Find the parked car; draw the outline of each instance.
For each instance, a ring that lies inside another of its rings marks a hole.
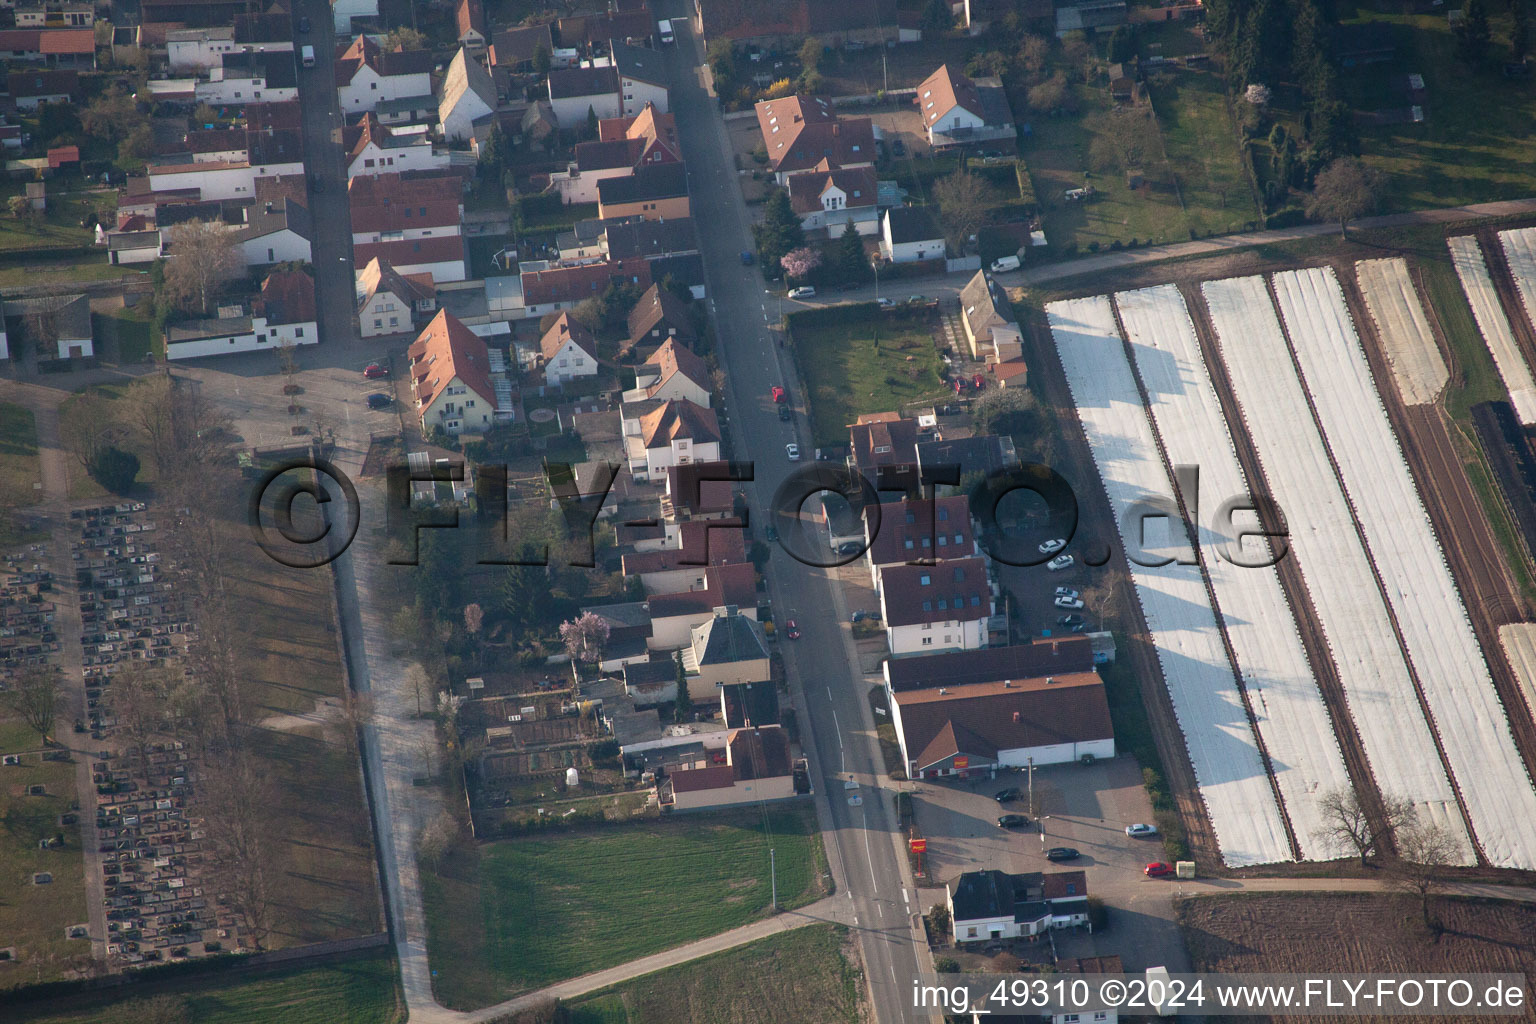
[[[765,530],[765,536],[767,541],[772,542],[777,542],[778,538],[778,533],[775,526],[769,524]]]
[[[1027,816],[1020,814],[1010,814],[1001,815],[997,820],[998,827],[1004,829],[1028,826],[1029,820]]]
[[[1154,862],[1146,865],[1144,869],[1144,874],[1148,877],[1158,878],[1172,876],[1175,872],[1174,868],[1168,864],[1163,862]]]
[[[1139,837],[1154,836],[1158,834],[1158,829],[1152,825],[1140,823],[1136,823],[1125,827],[1126,836]]]
[[[995,800],[999,803],[1011,802],[1019,797],[1020,793],[1019,789],[1015,787],[1010,787],[1002,790],[995,794]]]
[[[812,298],[816,297],[816,289],[811,286],[799,286],[788,291],[787,296],[789,299],[798,300]]]
[[[1042,554],[1053,554],[1065,547],[1066,539],[1055,538],[1057,539],[1049,539],[1039,544],[1037,550]]]
[[[1061,616],[1057,619],[1058,626],[1067,627],[1083,624],[1083,617],[1074,613]]]
[[[983,374],[977,373],[972,376],[972,385],[975,389],[980,390],[984,389],[986,383]]]
[[[785,388],[780,385],[772,385],[771,392],[772,401],[776,403],[783,403],[787,401],[787,394]]]
[[[778,411],[778,420],[788,422],[793,419],[793,413],[789,405],[781,403],[777,405]]]
[[[888,297],[882,297],[877,300],[878,306],[882,309],[891,309],[896,306],[896,302]]]
[[[1056,586],[1054,593],[1054,597],[1064,597],[1075,598],[1080,596],[1079,592],[1075,589],[1065,586]]]
[[[1080,852],[1076,848],[1058,847],[1047,850],[1046,855],[1047,860],[1055,862],[1075,860],[1080,856]]]
[[[1054,599],[1054,606],[1061,609],[1076,610],[1081,610],[1084,606],[1084,602],[1078,598],[1058,597]]]
[[[892,142],[892,152],[894,156],[901,157],[906,155],[906,148],[903,141],[898,138]]]
[[[387,393],[381,392],[376,392],[368,395],[367,400],[367,404],[370,409],[381,409],[388,408],[392,403],[392,399]]]
[[[750,251],[742,251],[740,254],[741,265],[746,266],[752,266],[755,261],[755,255]]]
[[[1051,559],[1047,564],[1048,571],[1057,571],[1066,569],[1070,567],[1074,564],[1074,558],[1070,555],[1063,554]]]
[[[868,613],[863,608],[850,613],[850,623],[857,623],[862,621],[869,617]]]
[[[300,33],[308,33],[310,30],[310,19],[306,16],[301,16],[298,20],[297,26]]]
[[[801,457],[798,444],[794,443],[788,443],[785,447],[786,457],[791,461],[799,461]]]
[[[364,378],[369,380],[378,379],[384,379],[389,377],[389,370],[381,365],[376,363],[367,365],[363,372]]]
[[[786,619],[784,626],[785,628],[785,635],[792,640],[798,640],[802,636],[795,619]]]
[[[907,300],[906,300],[909,305],[918,305],[927,301],[923,295],[917,294],[909,296]]]
[[[993,274],[997,274],[1017,270],[1020,268],[1020,258],[1016,255],[1002,257],[992,262],[990,269]]]
[[[844,541],[838,545],[837,553],[844,556],[860,554],[864,546],[861,542],[855,541]]]

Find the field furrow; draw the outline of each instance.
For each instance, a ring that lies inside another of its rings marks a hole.
[[[1519,347],[1492,280],[1476,235],[1452,236],[1447,240],[1453,263],[1471,307],[1478,327],[1483,336],[1518,417],[1523,425],[1536,424],[1536,382]]]
[[[1406,261],[1400,258],[1359,261],[1355,266],[1359,286],[1380,338],[1399,393],[1406,405],[1430,404],[1448,383],[1449,374],[1408,271]]]

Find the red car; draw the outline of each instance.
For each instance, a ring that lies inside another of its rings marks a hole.
[[[961,393],[966,385],[963,377],[955,377],[952,382],[954,390],[957,395]]]
[[[1175,871],[1173,867],[1166,863],[1160,862],[1154,862],[1146,865],[1144,869],[1144,874],[1148,877],[1159,878],[1173,875]]]
[[[972,383],[973,387],[979,390],[984,388],[985,384],[985,380],[982,374],[978,373],[973,376]]]
[[[771,389],[771,394],[773,402],[778,403],[783,403],[788,399],[784,387],[775,384]]]
[[[801,638],[801,633],[794,618],[785,620],[785,631],[788,638],[792,640],[797,640]]]
[[[386,378],[390,375],[387,368],[375,363],[367,366],[363,372],[364,378],[368,380]]]

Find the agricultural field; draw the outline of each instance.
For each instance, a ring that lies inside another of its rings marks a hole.
[[[645,823],[496,842],[453,852],[434,870],[422,869],[429,944],[438,1000],[456,1009],[488,1005],[527,990],[625,962],[722,932],[767,915],[771,900],[767,824],[775,851],[781,907],[802,906],[824,896],[825,855],[810,806],[783,806],[767,813],[677,815]]]
[[[0,505],[11,507],[34,504],[43,494],[33,486],[42,480],[35,422],[31,411],[22,406],[9,403],[0,403]]]
[[[187,1019],[198,1024],[364,1024],[398,1024],[404,1017],[397,970],[391,950],[379,950],[312,967],[293,967],[143,983],[126,992],[105,992],[51,1000],[44,1006],[0,1005],[0,1024],[92,1024],[125,1019],[135,1005],[152,998],[171,997],[185,1007]]]
[[[1163,566],[1132,565],[1132,578],[1189,753],[1190,760],[1225,864],[1236,866],[1287,861],[1292,857],[1283,817],[1276,801],[1198,568],[1171,561]],[[1100,296],[1048,304],[1046,310],[1069,387],[1112,509],[1125,509],[1147,495],[1171,495],[1175,490],[1161,460],[1151,426],[1122,346],[1108,297]],[[1128,549],[1172,557],[1184,541],[1167,518],[1146,520],[1147,540],[1121,534]]]
[[[1447,239],[1453,262],[1476,321],[1518,417],[1524,425],[1536,424],[1536,382],[1515,338],[1509,319],[1501,305],[1479,242],[1475,235],[1457,235]]]
[[[866,315],[854,320],[817,325],[804,315],[791,315],[789,330],[806,388],[815,446],[847,443],[847,427],[861,414],[900,409],[942,398],[946,392],[940,374],[943,365],[926,313],[907,316],[881,314],[871,305]]]
[[[766,938],[738,948],[646,976],[571,1004],[571,1024],[777,1024],[782,1021],[814,1021],[818,1024],[855,1024],[859,1021],[861,979],[845,928],[829,925],[813,925]]]

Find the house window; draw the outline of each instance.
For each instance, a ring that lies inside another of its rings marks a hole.
[[[393,327],[398,326],[398,317],[393,317],[393,315],[390,319],[390,326]]]
[[[947,546],[947,537],[942,535],[937,538],[938,546]],[[926,538],[925,543],[926,545]]]
[[[937,517],[939,521],[948,521],[948,509],[942,507],[937,510]]]
[[[910,538],[906,538],[904,541],[904,545],[905,549],[910,550],[914,549],[914,541]]]
[[[922,540],[922,548],[927,549],[931,547],[931,542],[930,538],[924,537]]]
[[[299,327],[295,329],[295,337],[300,338],[304,337],[304,327]]]
[[[965,577],[963,568],[957,566],[954,570],[954,581],[963,581]]]
[[[933,642],[933,637],[921,637],[921,645],[926,646],[931,646]],[[971,934],[974,934],[975,930],[971,928]]]
[[[920,575],[920,585],[927,586],[931,584],[931,577],[927,574]]]
[[[963,535],[958,533],[954,535],[954,543],[958,545],[964,544]]]
[[[967,928],[967,938],[976,938],[978,933],[977,927],[972,926]]]
[[[374,82],[370,84],[370,90],[377,91],[377,84],[378,83]]]
[[[932,601],[922,601],[922,607],[925,612],[932,611]]]
[[[374,325],[375,329],[382,329],[383,324],[381,319],[374,319]]]
[[[915,523],[915,514],[911,512],[907,512],[905,515],[905,522],[910,525]]]

